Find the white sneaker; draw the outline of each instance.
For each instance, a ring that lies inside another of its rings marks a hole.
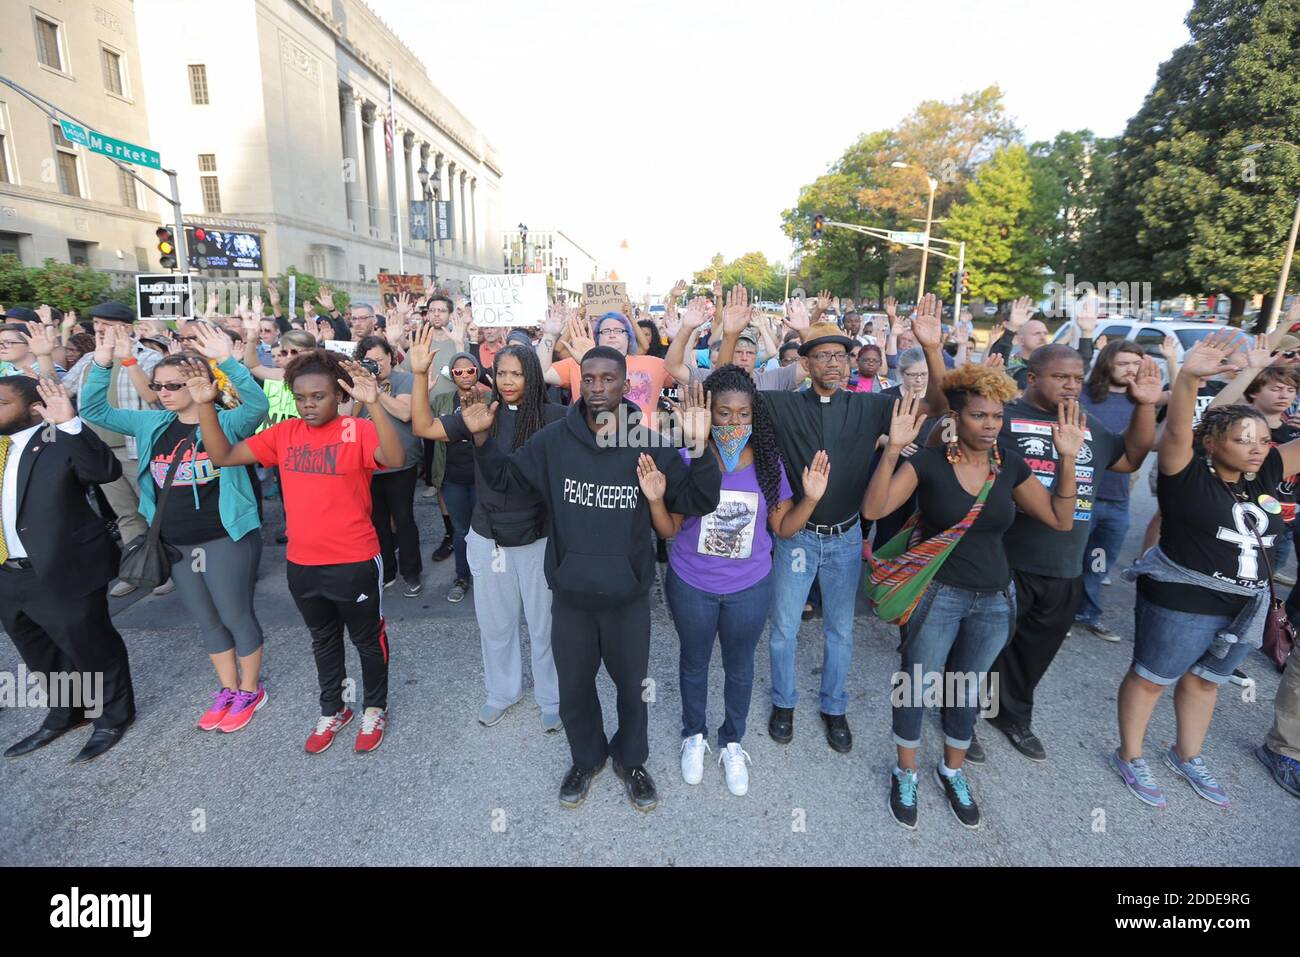
[[[130,594],[138,589],[136,585],[120,580],[108,592],[110,597],[120,598]]]
[[[712,752],[702,733],[683,739],[681,749],[681,766],[683,777],[686,783],[692,785],[698,784],[702,781],[703,773],[703,760],[705,751]]]
[[[175,582],[170,577],[167,581],[156,587],[152,590],[152,594],[156,596],[163,596],[169,594],[175,590]]]
[[[736,796],[743,796],[748,792],[749,778],[746,763],[753,763],[749,755],[741,747],[739,743],[731,742],[720,752],[719,763],[724,766],[727,786],[732,794]]]

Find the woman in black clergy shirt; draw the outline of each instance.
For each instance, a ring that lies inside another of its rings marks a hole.
[[[1138,577],[1133,664],[1120,685],[1118,703],[1120,745],[1111,762],[1131,792],[1148,806],[1165,807],[1165,799],[1142,755],[1146,729],[1153,711],[1166,686],[1175,685],[1176,742],[1163,755],[1165,764],[1201,797],[1219,806],[1229,806],[1229,796],[1207,767],[1201,753],[1221,684],[1225,683],[1253,647],[1260,647],[1269,604],[1267,551],[1285,531],[1282,505],[1275,496],[1282,477],[1300,471],[1300,439],[1270,449],[1270,430],[1262,412],[1243,404],[1207,408],[1194,432],[1192,424],[1200,385],[1232,363],[1234,330],[1225,328],[1208,336],[1187,353],[1171,392],[1165,429],[1159,445],[1157,492],[1163,520],[1158,545],[1147,551],[1125,577]]]

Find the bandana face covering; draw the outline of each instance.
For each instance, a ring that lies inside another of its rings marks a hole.
[[[735,470],[739,459],[752,433],[752,425],[711,426],[712,436],[722,458],[725,470],[730,473]]]

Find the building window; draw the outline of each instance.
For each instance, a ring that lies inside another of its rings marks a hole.
[[[215,154],[198,154],[198,163],[200,172],[211,173],[216,173],[216,165]]]
[[[105,47],[101,47],[101,55],[105,88],[107,92],[126,97],[126,86],[123,62],[120,54]]]
[[[213,214],[222,212],[218,181],[217,176],[201,176],[200,181],[205,213]]]
[[[359,273],[360,281],[365,282],[367,281],[366,268],[364,264],[359,264]]]
[[[74,265],[87,266],[91,265],[90,259],[91,255],[91,249],[94,244],[86,242],[72,240],[68,240],[69,262]]]
[[[56,160],[59,179],[60,191],[66,195],[83,197],[80,179],[78,158],[74,144],[65,137],[59,123],[53,123],[52,128],[56,150]]]
[[[13,233],[0,233],[0,256],[5,255],[12,255],[20,258],[20,235]]]
[[[118,168],[121,203],[125,208],[140,209],[140,201],[137,183],[132,174],[125,170]]]
[[[205,64],[190,64],[188,68],[191,99],[193,105],[209,105],[209,98],[206,68]]]
[[[148,250],[144,247],[137,246],[135,249],[135,254],[138,271],[144,273],[150,272],[150,267],[148,257]]]
[[[58,23],[38,15],[35,19],[36,41],[38,60],[41,64],[61,72],[66,72],[63,61],[61,37],[61,28]]]

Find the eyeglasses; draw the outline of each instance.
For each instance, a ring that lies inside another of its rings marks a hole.
[[[809,358],[819,363],[848,362],[848,356],[846,352],[819,352],[810,354]]]
[[[150,388],[156,392],[164,391],[171,392],[176,392],[186,388],[188,384],[180,382],[172,382],[164,383],[150,382]]]
[[[599,335],[603,337],[615,335],[620,335],[626,337],[627,331],[620,326],[605,327],[600,331]]]
[[[14,347],[28,344],[23,340],[0,340],[0,347]]]
[[[924,371],[922,372],[913,373],[907,372],[903,373],[903,379],[919,380],[928,378],[928,371]]]

